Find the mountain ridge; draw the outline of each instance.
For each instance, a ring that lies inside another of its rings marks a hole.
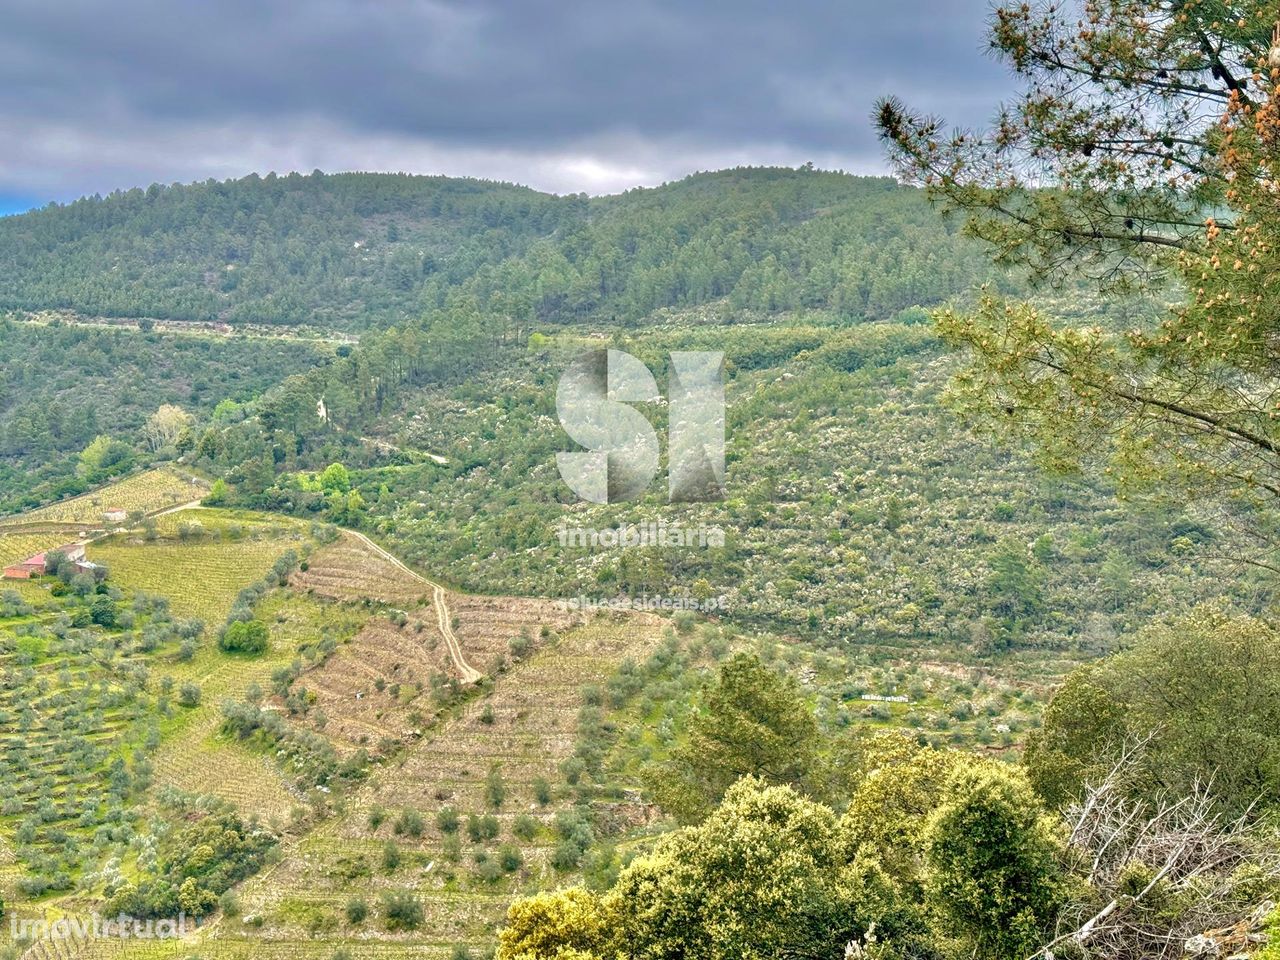
[[[93,316],[317,327],[349,331],[387,326],[431,312],[462,309],[523,314],[540,321],[575,322],[602,313],[635,323],[657,308],[695,306],[726,297],[759,310],[801,305],[883,317],[920,301],[936,303],[980,280],[996,279],[977,248],[933,215],[920,192],[883,177],[862,177],[805,168],[734,168],[604,197],[556,196],[517,186],[470,179],[389,174],[294,174],[132,189],[0,219],[0,311],[67,310]],[[889,288],[903,266],[921,257],[929,261],[915,278],[915,295],[875,296],[872,287]]]

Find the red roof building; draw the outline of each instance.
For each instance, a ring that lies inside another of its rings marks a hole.
[[[49,553],[61,554],[64,558],[80,566],[87,563],[85,546],[81,544],[67,544],[53,550],[37,554],[27,559],[4,568],[3,575],[4,579],[27,579],[50,572],[47,568],[47,557]]]

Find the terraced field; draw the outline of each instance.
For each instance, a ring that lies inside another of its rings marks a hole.
[[[333,922],[340,931],[348,927],[341,915],[346,900],[357,893],[373,903],[381,891],[409,889],[422,899],[427,916],[419,935],[395,935],[415,955],[447,954],[447,943],[490,944],[511,899],[519,893],[567,882],[568,876],[552,867],[555,816],[573,806],[560,765],[573,754],[586,687],[603,682],[624,657],[644,657],[659,642],[659,621],[630,618],[620,620],[601,619],[567,631],[498,678],[490,695],[471,701],[453,721],[420,742],[348,803],[349,812],[304,838],[270,875],[265,874],[245,884],[245,912],[267,918],[263,934],[268,940],[289,939],[302,951],[311,922]],[[521,866],[495,879],[480,874],[478,865],[499,856],[503,844],[519,849]],[[397,811],[419,810],[427,826],[421,838],[395,834]],[[491,816],[498,826],[495,837],[472,841],[465,825],[470,816]],[[456,811],[464,825],[458,828],[458,850],[435,819],[444,807]],[[394,871],[382,871],[379,861],[385,844],[394,839],[401,845],[403,864]],[[520,817],[533,822],[533,837],[518,837],[515,824]],[[351,882],[352,864],[369,866],[370,875]],[[365,926],[380,938],[387,936],[375,919]],[[371,830],[379,809],[388,811],[386,822]],[[502,802],[494,804],[494,783],[501,783]],[[355,938],[365,931],[347,928],[344,932]],[[552,787],[550,796],[540,792],[544,783]],[[319,951],[298,956],[325,956]]]
[[[574,881],[575,869],[556,869],[557,816],[573,809],[573,791],[564,782],[561,765],[573,752],[586,687],[603,682],[624,657],[641,658],[658,644],[662,622],[648,617],[600,618],[538,640],[528,656],[497,677],[491,693],[471,700],[447,723],[412,744],[402,757],[349,799],[344,812],[286,846],[282,861],[241,886],[243,919],[224,918],[182,943],[95,943],[76,956],[125,960],[170,960],[197,955],[209,960],[328,960],[339,947],[367,960],[394,960],[410,956],[442,960],[463,944],[478,952],[491,942],[513,896]],[[412,662],[412,631],[375,623],[329,662],[338,665],[302,676],[305,685],[317,677],[353,676],[346,655],[370,654]],[[389,933],[380,915],[379,896],[386,891],[409,891],[424,905],[424,921],[415,933]],[[420,837],[397,831],[396,821],[405,809],[420,813],[424,827]],[[365,923],[350,924],[343,912],[352,897],[369,902],[371,913]],[[518,851],[518,868],[483,874],[483,864],[496,862],[505,848]],[[475,839],[467,834],[470,815],[497,823],[497,835]],[[450,832],[437,817],[442,808],[456,809],[461,825]],[[382,723],[400,722],[411,707],[386,707]],[[390,869],[384,858],[390,841],[397,845],[399,864]],[[503,798],[494,805],[494,770],[502,786]]]
[[[337,541],[318,550],[310,557],[307,570],[296,572],[291,578],[291,584],[300,590],[309,591],[326,598],[340,600],[374,599],[386,603],[408,605],[422,605],[431,595],[433,586],[369,547],[368,542],[344,530]]]
[[[77,539],[76,532],[68,530],[64,532],[56,531],[29,533],[5,533],[0,527],[0,567],[18,562],[45,551],[60,546]],[[7,581],[5,587],[10,585]]]
[[[6,773],[0,784],[0,897],[13,904],[22,875],[39,875],[79,886],[78,871],[99,855],[84,859],[101,810],[120,808],[119,791],[135,795],[141,783],[221,796],[243,809],[284,823],[300,799],[271,761],[217,734],[222,698],[241,696],[251,683],[269,684],[271,670],[290,663],[315,624],[275,609],[272,649],[251,662],[218,652],[209,628],[190,659],[178,658],[176,639],[154,650],[138,644],[157,608],[130,603],[138,595],[171,597],[165,617],[200,618],[210,629],[219,625],[243,588],[262,578],[282,553],[305,546],[300,523],[279,519],[242,529],[237,540],[211,539],[190,543],[112,538],[92,547],[93,559],[109,564],[124,628],[100,630],[88,621],[92,598],[54,597],[50,581],[5,583],[6,607],[0,618],[0,766]],[[32,534],[11,534],[0,539],[23,557],[50,545]],[[184,683],[197,685],[203,700],[197,707],[164,706]]]
[[[250,659],[228,657],[208,638],[190,662],[170,664],[164,670],[178,682],[195,682],[203,692],[201,705],[167,728],[165,740],[153,760],[157,782],[189,792],[223,797],[244,811],[258,812],[264,819],[284,822],[301,799],[273,764],[239,744],[218,735],[222,700],[240,698],[251,685],[269,686],[271,672],[291,662],[306,626],[293,623],[297,616],[283,613],[269,600],[266,615],[272,620],[271,643],[265,655]],[[262,578],[285,551],[301,549],[306,541],[299,524],[273,517],[271,523],[247,526],[244,540],[211,539],[185,543],[132,541],[111,541],[95,548],[95,556],[110,566],[113,581],[131,590],[167,596],[176,615],[201,618],[211,632],[222,623],[241,590]],[[218,523],[221,511],[201,511],[201,517]]]
[[[368,617],[367,612],[319,605],[305,597],[275,594],[259,605],[257,612],[270,626],[270,646],[265,654],[250,659],[228,657],[211,646],[201,651],[191,663],[176,668],[176,673],[199,684],[203,693],[202,707],[189,713],[185,729],[176,730],[161,746],[154,759],[157,781],[193,794],[211,794],[230,801],[243,812],[256,814],[266,822],[283,825],[293,810],[306,800],[271,759],[220,733],[222,701],[243,699],[251,685],[269,690],[272,672],[288,665],[296,658],[300,647],[326,635],[344,642],[356,633]]]
[[[345,758],[362,749],[383,757],[367,783],[336,806],[336,813],[306,834],[287,830],[282,861],[242,886],[243,919],[223,917],[183,942],[38,943],[28,955],[33,960],[60,958],[325,958],[344,944],[354,958],[452,957],[457,944],[489,945],[514,895],[573,880],[573,864],[554,865],[558,815],[572,810],[575,794],[561,768],[574,752],[587,688],[603,683],[624,657],[642,658],[658,643],[664,621],[640,616],[594,617],[542,601],[458,596],[421,577],[356,535],[313,550],[304,523],[203,509],[160,518],[154,539],[122,533],[94,544],[92,552],[126,593],[169,597],[173,616],[202,618],[210,630],[187,661],[168,652],[149,665],[152,683],[198,685],[201,703],[158,719],[137,693],[94,666],[90,650],[84,663],[31,663],[33,640],[13,639],[0,663],[0,710],[18,716],[24,704],[6,700],[40,690],[40,719],[22,722],[29,737],[11,762],[28,772],[20,802],[65,803],[93,789],[118,745],[152,739],[147,755],[153,785],[220,797],[282,829],[308,801],[277,764],[274,756],[221,733],[221,702],[242,699],[253,684],[270,691],[274,672],[300,661],[306,665],[294,688],[305,692],[310,710],[294,721],[324,735]],[[232,657],[218,651],[210,638],[244,587],[262,579],[285,550],[307,555],[307,567],[255,605],[255,616],[269,625],[269,649],[257,658]],[[409,891],[422,902],[426,919],[413,933],[388,933],[377,898],[388,890]],[[11,895],[16,877],[12,845],[0,845],[0,890]],[[344,907],[353,896],[369,901],[371,914],[361,925],[348,922]],[[74,700],[87,720],[73,723],[58,710]],[[422,819],[419,830],[394,825],[407,809]],[[73,776],[62,757],[94,760]],[[20,585],[31,596],[53,602],[39,584]],[[387,843],[398,843],[398,864],[385,863]],[[323,639],[332,653],[315,655]],[[446,808],[459,818],[451,827]]]
[[[200,707],[186,713],[171,727],[152,759],[157,785],[170,786],[191,794],[217,796],[234,804],[242,811],[257,813],[266,823],[286,823],[292,808],[303,802],[301,797],[288,783],[278,768],[268,759],[219,734],[220,705],[224,699],[242,697],[251,684],[268,685],[271,671],[289,663],[294,653],[282,643],[275,641],[266,655],[252,660],[232,659],[208,644],[190,664],[174,665],[172,673],[198,685],[203,695]]]
[[[200,499],[206,495],[207,489],[203,484],[167,468],[159,468],[140,473],[86,494],[1,520],[0,526],[58,523],[101,527],[104,523],[103,511],[114,509],[151,514]]]
[[[48,889],[67,890],[77,883],[81,870],[99,860],[93,840],[120,825],[111,815],[144,777],[145,758],[155,746],[160,708],[144,681],[148,658],[136,648],[137,633],[129,629],[103,629],[91,623],[88,602],[73,595],[57,600],[41,591],[40,606],[24,606],[7,598],[0,612],[0,771],[0,897],[12,903],[21,879],[27,886],[19,892],[28,897]]]
[[[169,510],[155,516],[153,522],[157,535],[162,538],[191,540],[204,536],[233,540],[241,540],[250,535],[259,538],[285,537],[303,528],[299,521],[278,515],[247,510],[195,507],[188,509]]]
[[[268,536],[233,541],[211,540],[182,543],[113,539],[92,547],[93,559],[109,566],[112,581],[129,591],[141,591],[168,597],[175,613],[185,617],[198,617],[211,626],[219,624],[226,616],[240,591],[265,576],[277,559],[288,550],[301,548],[306,538],[299,527],[283,536]]]
[[[435,633],[433,618],[410,620],[402,627],[382,617],[372,618],[352,641],[338,650],[320,669],[306,673],[301,683],[314,698],[315,707],[328,719],[323,732],[345,758],[362,749],[374,751],[382,741],[405,742],[423,726],[422,709],[431,712],[432,707],[420,705],[405,708],[430,690],[433,678],[447,676],[452,666],[443,642]]]
[[[483,674],[468,662],[454,631],[454,618],[449,605],[449,593],[443,585],[431,581],[414,571],[364,534],[344,530],[337,543],[317,557],[315,563],[295,577],[295,584],[319,595],[340,598],[412,603],[420,606],[428,603],[424,595],[428,590],[438,632],[445,643],[457,678],[464,684],[473,684],[482,679]]]

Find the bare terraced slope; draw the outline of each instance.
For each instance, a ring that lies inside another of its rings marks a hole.
[[[575,877],[551,867],[555,816],[573,805],[560,765],[574,753],[586,686],[603,683],[624,659],[643,659],[658,645],[666,621],[649,615],[589,616],[546,601],[456,595],[420,576],[363,536],[344,532],[336,543],[319,548],[290,582],[295,599],[284,603],[336,603],[349,610],[369,599],[375,604],[357,634],[322,665],[301,678],[326,716],[323,733],[346,755],[384,736],[407,745],[332,817],[310,832],[285,842],[280,862],[243,884],[241,917],[220,917],[181,942],[68,942],[41,944],[27,954],[31,960],[54,958],[245,958],[329,958],[342,946],[355,958],[450,957],[457,944],[490,945],[514,896],[571,883]],[[425,733],[416,729],[418,704],[391,692],[441,674],[462,686],[492,676],[447,722]],[[390,933],[380,916],[379,894],[391,890],[412,892],[424,905],[425,921],[417,931]],[[475,873],[476,863],[496,856],[502,845],[519,849],[522,865],[492,881]],[[499,835],[476,842],[467,839],[466,821],[471,814],[493,816]],[[419,811],[426,827],[420,838],[395,834],[394,821],[404,808]],[[459,813],[460,852],[437,825],[436,814],[446,806]],[[364,924],[348,924],[344,907],[353,897],[368,901],[372,912]],[[389,871],[382,863],[385,846],[393,838],[401,852],[401,865]],[[517,818],[533,819],[537,832],[522,839],[513,830]],[[497,777],[505,797],[495,806],[489,786]],[[524,637],[528,652],[514,657],[512,640]],[[551,785],[551,796],[539,798],[541,780]],[[388,814],[375,828],[375,810]]]

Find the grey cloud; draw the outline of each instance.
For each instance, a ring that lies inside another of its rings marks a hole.
[[[104,189],[100,176],[108,167],[125,177],[223,175],[243,161],[281,169],[319,157],[356,162],[365,140],[381,162],[477,158],[506,178],[571,190],[572,168],[593,164],[625,174],[676,175],[675,162],[706,166],[728,157],[824,162],[857,169],[876,165],[877,149],[867,119],[874,97],[891,91],[967,124],[984,121],[1004,91],[1004,73],[980,53],[985,4],[944,0],[740,2],[516,0],[265,3],[245,0],[185,5],[144,0],[44,2],[10,0],[0,12],[0,129],[30,141],[0,157],[0,190],[21,191],[28,182],[63,190]],[[274,163],[267,145],[287,131],[325,131],[331,144],[301,140],[285,146]],[[157,146],[172,165],[173,175],[154,172]],[[94,144],[111,162],[95,167]],[[521,176],[522,163],[543,179]]]

